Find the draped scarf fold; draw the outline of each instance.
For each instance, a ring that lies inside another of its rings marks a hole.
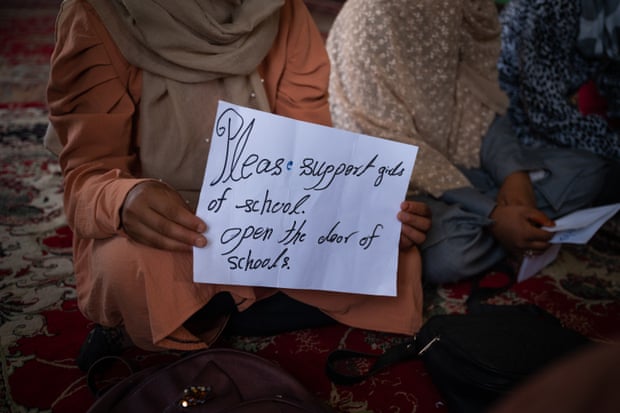
[[[179,2],[171,2],[160,0],[89,0],[110,32],[117,45],[127,60],[132,64],[154,74],[181,82],[202,82],[230,75],[249,75],[262,60],[270,48],[278,29],[279,10],[285,0],[186,0]]]
[[[159,0],[87,0],[92,4],[123,55],[133,65],[143,70],[138,130],[140,151],[141,177],[160,179],[178,190],[192,208],[196,206],[208,154],[217,104],[221,100],[266,111],[270,110],[266,94],[256,70],[271,48],[279,27],[279,11],[285,0],[186,0],[178,2]]]

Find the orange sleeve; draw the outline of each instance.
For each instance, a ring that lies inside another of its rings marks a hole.
[[[57,23],[56,32],[56,46],[51,58],[51,70],[47,93],[51,122],[63,146],[59,159],[64,176],[64,204],[68,222],[77,235],[84,238],[105,238],[119,233],[120,221],[119,210],[127,193],[139,180],[134,178],[132,174],[137,162],[134,119],[141,81],[140,73],[128,64],[115,46],[92,7],[84,0],[64,1]]]
[[[328,100],[328,87],[330,64],[323,39],[311,15],[302,0],[287,0],[281,11],[279,32],[271,50],[259,69],[265,81],[265,85],[273,112],[277,114],[300,120],[331,126],[331,119]]]

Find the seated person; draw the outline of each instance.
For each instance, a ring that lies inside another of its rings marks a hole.
[[[499,86],[497,62],[500,54],[501,27],[496,6],[492,0],[428,0],[381,2],[369,0],[348,0],[336,19],[326,42],[332,66],[329,89],[332,118],[336,127],[418,145],[419,149],[410,187],[409,198],[428,203],[432,212],[432,226],[421,248],[424,280],[433,283],[452,282],[480,274],[506,262],[507,256],[515,263],[524,255],[540,254],[548,248],[552,233],[540,227],[554,225],[553,219],[593,203],[599,194],[609,165],[600,156],[564,148],[531,148],[521,143],[513,125],[514,117],[505,115],[510,102]]]
[[[287,290],[193,283],[192,248],[206,246],[205,231],[209,226],[194,214],[209,149],[205,136],[211,136],[218,99],[310,122],[331,125],[327,96],[329,63],[321,35],[301,0],[268,0],[171,2],[167,5],[143,0],[70,0],[64,2],[57,23],[57,43],[52,57],[48,96],[51,126],[45,142],[58,152],[64,178],[64,202],[68,221],[74,232],[74,260],[79,308],[87,318],[98,324],[85,343],[78,363],[84,368],[116,347],[121,326],[135,345],[148,350],[166,349],[193,350],[210,346],[228,325],[233,333],[268,334],[337,321],[356,327],[406,334],[415,333],[421,322],[420,259],[416,245],[423,241],[431,220],[426,205],[407,201],[393,209],[403,224],[400,243],[397,297],[377,297],[318,291]]]
[[[620,10],[615,1],[592,2],[585,0],[513,0],[500,15],[502,27],[502,50],[498,64],[500,85],[510,99],[509,114],[520,143],[530,149],[569,148],[582,154],[585,161],[599,164],[608,172],[607,180],[598,198],[607,202],[618,202],[617,180],[620,157],[620,134],[618,130],[620,114]],[[576,185],[571,185],[559,191],[573,191]],[[604,181],[593,182],[598,189]],[[585,102],[589,96],[590,108]],[[556,198],[563,195],[547,195]],[[596,155],[589,158],[586,153]]]

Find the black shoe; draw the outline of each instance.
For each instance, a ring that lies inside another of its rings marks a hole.
[[[95,362],[103,357],[110,356],[116,356],[120,355],[123,349],[124,335],[123,331],[121,327],[114,327],[108,328],[97,324],[89,333],[81,347],[76,362],[81,371],[87,372]]]

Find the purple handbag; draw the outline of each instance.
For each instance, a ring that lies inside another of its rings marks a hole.
[[[137,372],[122,380],[100,396],[87,413],[155,412],[207,412],[211,413],[226,412],[239,413],[254,412],[311,413],[325,413],[333,411],[324,402],[320,401],[287,372],[273,363],[254,354],[231,349],[207,349],[188,355],[170,364],[148,368]]]

